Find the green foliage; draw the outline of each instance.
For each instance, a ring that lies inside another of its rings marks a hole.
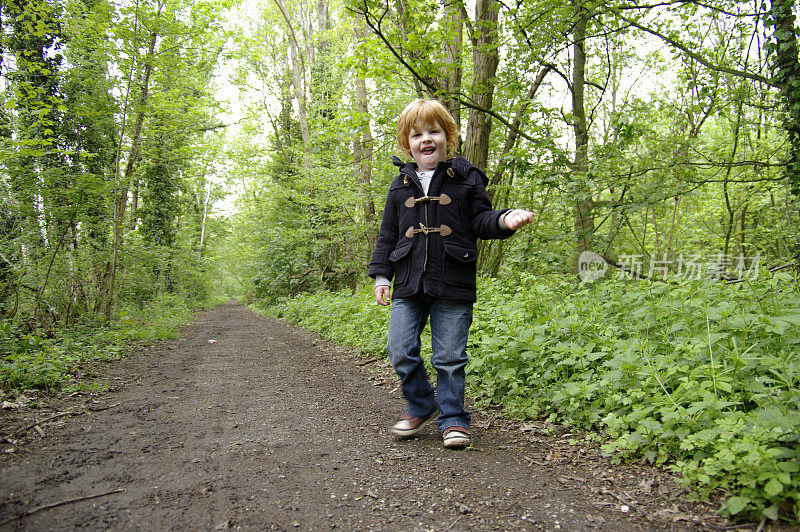
[[[651,462],[670,465],[702,497],[717,489],[738,497],[726,512],[750,510],[776,519],[772,506],[798,503],[799,480],[784,482],[798,466],[797,435],[800,428],[800,355],[800,297],[792,289],[793,279],[777,276],[760,284],[728,286],[719,283],[643,284],[612,280],[589,286],[576,286],[572,283],[544,283],[523,277],[514,291],[491,283],[475,313],[478,326],[471,337],[473,355],[468,374],[481,400],[503,403],[509,410],[523,417],[546,417],[586,429],[603,430],[609,438],[606,449],[620,457],[640,457]],[[781,517],[797,519],[797,507]]]
[[[184,298],[178,295],[172,295],[164,294],[151,301],[140,310],[135,307],[127,307],[122,310],[118,326],[114,328],[112,338],[118,343],[134,341],[141,342],[147,342],[176,339],[179,327],[189,322],[193,314],[193,309],[197,308],[196,302]]]
[[[667,467],[682,475],[685,485],[702,498],[718,492],[727,495],[724,514],[797,520],[800,497],[800,349],[800,295],[792,288],[797,281],[785,274],[749,284],[728,285],[710,282],[655,283],[610,279],[588,285],[557,277],[545,279],[519,274],[513,284],[495,279],[482,279],[469,346],[468,387],[478,406],[501,404],[510,414],[523,418],[544,418],[604,434],[606,451],[617,460],[640,459]],[[388,310],[375,305],[371,286],[354,294],[319,292],[282,300],[267,311],[318,331],[335,341],[355,346],[374,356],[384,352]]]
[[[136,231],[129,235],[129,239],[125,248],[123,259],[127,266],[121,274],[120,298],[121,304],[141,308],[163,297],[180,297],[194,306],[200,306],[206,303],[212,292],[208,263],[185,243],[179,246],[171,247],[146,243]]]
[[[255,310],[300,324],[321,334],[332,341],[345,345],[359,347],[366,355],[377,356],[385,352],[386,330],[388,328],[389,308],[376,306],[372,287],[365,287],[355,294],[344,292],[332,292],[324,290],[301,293],[291,298],[281,298],[267,306],[263,301],[252,304]]]
[[[176,229],[175,225],[179,206],[177,199],[178,185],[176,177],[167,165],[162,161],[157,159],[144,171],[144,177],[147,186],[143,195],[145,206],[142,210],[143,217],[141,231],[146,242],[150,242],[168,248],[174,245]]]
[[[173,296],[163,296],[140,308],[123,309],[119,322],[112,326],[84,326],[63,330],[53,337],[43,337],[33,333],[24,333],[7,320],[0,321],[0,387],[12,390],[39,389],[50,393],[81,388],[102,386],[102,382],[93,384],[87,381],[98,376],[97,367],[101,363],[119,359],[131,348],[132,342],[151,342],[176,338],[178,328],[192,318],[192,310],[184,299]]]
[[[783,118],[784,127],[787,131],[790,145],[785,172],[791,184],[792,193],[796,196],[800,196],[800,127],[797,122],[800,117],[800,67],[798,63],[798,45],[793,2],[782,0],[771,1],[771,9],[767,15],[765,23],[773,27],[773,38],[765,43],[765,48],[773,60],[774,70],[773,80],[780,88],[785,114]]]
[[[224,38],[220,13],[230,1],[177,2],[125,7],[101,0],[70,0],[66,2],[23,0],[4,6],[2,22],[5,37],[0,105],[0,286],[0,314],[30,334],[47,336],[80,324],[93,324],[102,309],[111,320],[121,305],[132,304],[142,307],[167,292],[201,303],[209,296],[211,277],[202,250],[215,235],[204,230],[213,224],[210,174],[222,139],[212,131],[219,121],[212,115],[219,110],[208,89]],[[209,191],[197,202],[196,190]],[[147,59],[148,42],[155,47]]]

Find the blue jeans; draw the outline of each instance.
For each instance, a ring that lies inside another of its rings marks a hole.
[[[469,428],[470,414],[464,409],[465,369],[468,361],[466,346],[473,313],[471,301],[433,298],[392,299],[387,348],[390,360],[401,381],[402,393],[408,404],[406,413],[415,417],[421,417],[429,414],[438,408],[440,413],[437,423],[440,430],[455,426]],[[430,317],[432,340],[432,351],[431,362],[437,373],[437,387],[436,393],[429,383],[426,370],[420,354],[421,348],[420,335]]]

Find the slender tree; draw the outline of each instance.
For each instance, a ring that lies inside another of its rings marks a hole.
[[[485,170],[488,162],[489,142],[492,126],[492,117],[485,111],[493,108],[493,100],[497,68],[499,63],[498,18],[500,4],[494,0],[476,0],[476,18],[473,24],[474,28],[472,35],[472,51],[474,68],[470,99],[475,104],[470,107],[465,141],[463,149],[465,157],[478,167]]]
[[[784,103],[786,116],[784,122],[788,137],[790,146],[786,172],[789,180],[792,193],[796,196],[800,196],[800,60],[798,56],[798,45],[794,11],[797,3],[790,0],[772,0],[769,16],[773,29],[774,40],[769,43],[768,48],[774,55],[774,79],[779,88]]]

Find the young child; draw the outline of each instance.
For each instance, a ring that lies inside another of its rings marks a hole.
[[[394,278],[387,349],[394,368],[401,381],[402,393],[407,402],[406,412],[389,431],[400,438],[412,437],[439,411],[437,422],[446,448],[461,448],[470,445],[470,416],[464,407],[466,348],[476,290],[477,239],[506,238],[533,219],[533,214],[523,210],[493,210],[485,188],[489,181],[482,171],[461,157],[453,157],[458,145],[459,132],[454,120],[442,104],[434,100],[417,99],[408,105],[398,119],[397,132],[398,152],[414,160],[405,164],[397,157],[392,158],[400,173],[390,184],[379,235],[368,272],[375,280],[375,295],[377,304],[390,305],[390,280]],[[437,373],[436,391],[429,383],[422,358],[420,334],[430,319],[432,340],[431,362]]]

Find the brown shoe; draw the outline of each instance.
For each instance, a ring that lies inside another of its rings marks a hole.
[[[390,432],[394,435],[400,438],[408,438],[416,434],[422,430],[424,424],[433,418],[437,411],[435,410],[428,415],[421,417],[413,417],[407,414],[404,414],[399,421],[390,428]]]

